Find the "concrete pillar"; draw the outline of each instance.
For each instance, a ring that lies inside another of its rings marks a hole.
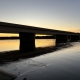
[[[68,35],[68,42],[72,41],[71,40],[71,35]]]
[[[80,36],[78,35],[71,35],[71,42],[74,42],[80,40]]]
[[[35,49],[35,34],[33,33],[29,33],[21,32],[19,33],[20,41],[20,51],[21,53],[24,52],[28,52],[36,50]]]
[[[59,43],[64,43],[68,41],[68,36],[67,35],[57,34],[56,37],[56,44]]]

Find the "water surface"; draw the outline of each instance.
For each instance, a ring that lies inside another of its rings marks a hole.
[[[65,48],[62,49],[57,51],[46,54],[32,58],[26,59],[21,59],[17,61],[13,62],[10,62],[6,64],[2,65],[0,65],[0,69],[13,73],[19,76],[18,79],[19,77],[21,78],[17,80],[20,80],[24,78],[22,77],[26,77],[30,80],[80,80],[80,42],[74,42],[76,43],[71,43],[72,46]]]
[[[0,52],[6,51],[19,50],[20,41],[18,40],[0,40]],[[35,42],[35,46],[38,47],[42,47],[55,46],[55,39],[36,39]]]

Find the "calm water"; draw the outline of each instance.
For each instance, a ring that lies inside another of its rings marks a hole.
[[[19,50],[19,40],[0,40],[0,52],[5,51],[18,50]],[[55,39],[36,39],[35,42],[35,46],[38,47],[44,47],[51,46],[55,46]]]
[[[27,59],[21,59],[17,61],[13,62],[7,62],[6,64],[0,65],[0,69],[2,69],[2,70],[16,74],[19,77],[15,80],[24,80],[22,79],[26,77],[29,80],[80,80],[80,42],[74,42],[69,44],[73,45],[66,48],[63,48],[54,52],[53,52],[39,56]],[[48,45],[46,44],[48,47],[49,45],[53,44],[54,44],[54,42],[56,41],[52,40],[52,43]],[[41,47],[39,46],[35,45],[37,46],[35,47]],[[44,45],[44,41],[42,41],[43,43]],[[18,43],[19,45],[19,40]],[[40,43],[39,40],[38,42]],[[47,41],[49,41],[48,39]],[[15,40],[14,42],[16,42]]]

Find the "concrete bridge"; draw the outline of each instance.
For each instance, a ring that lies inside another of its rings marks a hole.
[[[55,35],[56,43],[56,44],[59,43],[71,41],[76,41],[80,39],[80,33],[76,33],[65,31],[56,30],[43,28],[36,27],[32,26],[24,25],[17,24],[2,22],[0,22],[0,33],[19,33],[20,41],[20,52],[25,52],[34,51],[35,49],[35,34],[42,34],[51,35]]]

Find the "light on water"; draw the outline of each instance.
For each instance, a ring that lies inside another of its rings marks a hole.
[[[55,46],[55,39],[36,39],[35,42],[36,47],[46,47],[51,46]]]
[[[57,80],[80,80],[80,74],[79,76],[80,70],[80,51],[79,46],[80,48],[80,43],[78,42],[74,43],[71,43],[72,46],[65,48],[62,49],[57,51],[46,54],[39,56],[27,59],[23,59],[13,62],[8,63],[4,65],[2,65],[1,64],[0,69],[7,71],[8,71],[17,75],[23,74],[26,73],[28,79],[31,80],[54,80],[52,79]],[[35,77],[33,76],[38,75]]]
[[[19,43],[20,45],[19,40],[0,40],[0,52],[5,51],[18,50],[19,50]],[[42,47],[55,46],[55,40],[53,39],[36,39],[35,42],[35,46],[38,47]]]
[[[5,51],[18,50],[19,48],[19,40],[0,40],[0,52]]]
[[[27,77],[27,79],[31,80],[35,79],[33,80],[60,80],[58,79],[63,80],[80,80],[80,74],[79,76],[80,72],[80,48],[79,50],[80,46],[80,43],[78,42],[73,42],[67,45],[70,45],[66,48],[62,48],[53,52],[51,52],[47,54],[42,55],[31,58],[20,59],[12,62],[7,62],[1,65],[0,64],[0,69],[8,72],[16,74],[18,76],[22,75],[23,76]],[[9,50],[7,51],[11,50],[15,50],[19,49],[19,40],[0,40],[0,51],[4,51]],[[51,39],[38,39],[36,40],[35,41],[36,47],[40,47],[55,46],[55,40]],[[36,77],[34,76],[37,75]]]

